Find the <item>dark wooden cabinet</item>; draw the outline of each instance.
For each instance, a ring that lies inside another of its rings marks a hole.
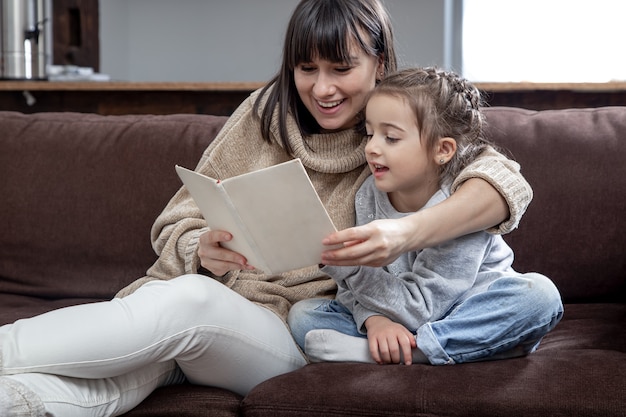
[[[0,83],[0,110],[17,111],[25,113],[63,111],[95,113],[107,115],[130,114],[161,114],[188,113],[222,115],[230,115],[251,92],[263,85],[262,83],[196,83],[146,82],[48,81],[9,81]]]
[[[100,64],[99,25],[99,0],[52,0],[52,31],[53,65],[73,65],[92,68],[98,73]]]
[[[504,106],[519,107],[534,110],[541,110],[575,108],[590,108],[610,106],[626,106],[626,82],[610,82],[606,83],[475,83],[484,92],[486,101],[489,106]]]

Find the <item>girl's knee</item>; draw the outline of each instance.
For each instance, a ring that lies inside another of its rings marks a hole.
[[[491,289],[502,290],[516,297],[521,297],[527,300],[528,304],[549,305],[560,304],[561,297],[559,292],[555,285],[550,279],[543,275],[538,273],[527,273],[522,275],[502,278],[498,280],[492,285]]]
[[[516,311],[520,312],[530,319],[544,322],[546,319],[558,321],[561,317],[563,312],[563,307],[560,294],[556,286],[550,279],[543,275],[538,273],[525,273],[527,274],[502,278],[498,280],[492,285],[491,289],[503,291],[502,294],[512,298]]]
[[[533,292],[538,302],[549,305],[561,305],[561,295],[553,281],[543,275],[536,273],[525,274],[530,280]]]
[[[288,314],[287,321],[290,326],[295,325],[313,320],[320,314],[320,309],[325,312],[324,305],[329,303],[330,299],[318,298],[308,299],[296,302],[291,308]]]
[[[542,316],[555,324],[561,319],[563,312],[563,308],[561,296],[555,284],[550,279],[543,275],[536,273],[528,273],[523,276],[529,284],[528,296],[527,299],[529,307],[536,311],[538,316]]]
[[[307,332],[313,328],[315,328],[316,319],[315,318],[317,310],[321,304],[330,301],[326,299],[307,299],[295,303],[290,310],[287,318],[287,322],[294,338],[300,347],[304,349],[304,340]]]
[[[329,301],[326,299],[319,299],[307,299],[299,301],[292,305],[289,313],[289,317],[297,317],[302,314],[307,314],[310,312],[314,311],[324,302]]]

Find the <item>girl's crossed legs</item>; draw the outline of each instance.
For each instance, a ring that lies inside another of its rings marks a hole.
[[[461,303],[443,318],[423,325],[416,332],[417,349],[413,352],[413,362],[425,362],[437,365],[506,358],[525,355],[535,350],[541,339],[561,320],[563,309],[559,292],[551,281],[541,274],[529,273],[523,275],[499,278],[487,290],[473,296]],[[355,323],[349,310],[335,301],[324,299],[312,299],[298,302],[291,309],[288,321],[295,339],[306,352],[311,361],[337,361],[374,362],[371,356],[366,336],[357,332]]]
[[[199,275],[185,275],[169,281],[151,281],[127,297],[105,302],[69,307],[0,327],[0,375],[11,375],[3,378],[5,389],[10,383],[14,392],[16,387],[36,404],[40,399],[46,411],[54,416],[120,415],[138,404],[158,386],[181,382],[186,379],[193,383],[221,387],[243,394],[259,383],[271,377],[297,369],[306,363],[289,331],[280,318],[272,312],[251,302],[213,279]]]

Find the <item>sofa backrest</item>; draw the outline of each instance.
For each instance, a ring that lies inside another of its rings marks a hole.
[[[127,116],[106,116],[71,113],[43,113],[27,115],[13,112],[0,112],[0,251],[0,292],[51,298],[109,298],[125,285],[142,276],[156,258],[150,243],[150,229],[155,219],[181,184],[174,170],[174,164],[194,168],[204,150],[220,129],[226,118],[202,115]]]
[[[520,224],[519,228],[504,238],[514,248],[516,259],[514,267],[521,272],[535,271],[543,273],[555,281],[566,301],[587,301],[605,298],[626,301],[626,166],[626,107],[616,107],[539,111],[495,107],[486,109],[489,139],[509,150],[513,158],[521,164],[522,172],[534,190],[534,198]]]
[[[142,276],[156,258],[150,244],[150,229],[154,220],[180,185],[173,165],[193,167],[227,118],[202,115],[128,116],[105,116],[69,113],[43,113],[28,115],[12,112],[0,112],[0,292],[50,298],[109,298],[125,285]],[[545,111],[538,112],[512,108],[487,108],[488,138],[507,149],[510,155],[521,164],[523,173],[533,187],[535,196],[518,229],[505,237],[516,253],[515,268],[521,272],[539,271],[555,281],[566,301],[583,301],[609,298],[626,299],[626,173],[626,107]]]

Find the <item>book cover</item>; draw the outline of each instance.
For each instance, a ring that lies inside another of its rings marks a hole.
[[[210,229],[228,231],[234,238],[229,242],[223,242],[222,246],[244,255],[249,264],[269,274],[276,274],[317,264],[321,261],[321,253],[328,248],[321,243],[323,238],[336,230],[327,212],[315,190],[300,160],[296,159],[223,180],[215,179],[176,165],[176,171],[198,206]]]

